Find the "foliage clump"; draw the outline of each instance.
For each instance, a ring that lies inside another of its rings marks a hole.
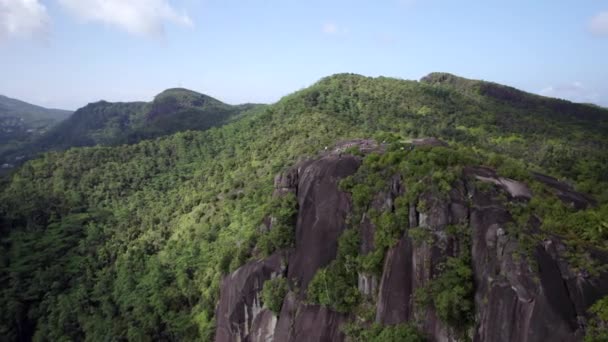
[[[295,223],[297,211],[297,199],[293,193],[289,193],[273,199],[270,206],[270,215],[272,222],[272,226],[270,230],[259,238],[258,245],[264,255],[268,256],[277,250],[292,247],[295,242]]]
[[[371,209],[368,213],[371,218],[371,222],[375,225],[374,236],[374,250],[368,254],[359,256],[361,268],[364,272],[377,275],[381,275],[385,255],[387,250],[398,242],[407,226],[407,218],[404,222],[403,217],[399,217],[396,212],[388,211],[379,213]],[[404,203],[404,197],[398,197],[395,201],[395,207],[402,212],[402,206],[407,207],[407,203]]]
[[[467,226],[452,226],[445,230],[448,234],[457,236],[459,239],[459,255],[452,257],[448,257],[446,261],[440,264],[437,268],[439,274],[423,287],[418,289],[415,294],[415,302],[422,307],[432,306],[441,320],[462,334],[466,333],[466,329],[471,326],[474,320],[474,287],[471,255],[469,238],[465,228]]]
[[[385,153],[371,153],[364,158],[363,163],[355,175],[343,179],[340,184],[342,190],[351,192],[353,200],[353,217],[360,217],[366,215],[375,226],[374,239],[375,249],[366,255],[360,257],[360,266],[363,271],[374,274],[381,274],[384,258],[386,251],[397,243],[409,225],[409,210],[410,204],[418,204],[419,211],[424,209],[425,202],[419,198],[423,191],[434,194],[439,197],[447,195],[453,184],[461,175],[463,166],[472,165],[480,163],[481,157],[475,152],[462,147],[424,146],[416,146],[405,143],[398,139],[392,137]],[[371,207],[375,196],[385,194],[390,190],[390,181],[396,177],[400,179],[407,191],[395,197],[392,207],[381,212],[376,208]],[[420,229],[412,234],[423,233]]]
[[[428,340],[415,326],[406,323],[402,324],[385,326],[375,323],[368,327],[364,327],[358,324],[350,323],[344,329],[347,338],[354,342],[392,342],[396,341],[405,342],[424,342]]]
[[[434,236],[432,232],[426,227],[416,227],[408,229],[408,235],[412,240],[415,245],[419,246],[425,243],[431,244],[434,240]]]
[[[357,270],[357,258],[359,246],[359,236],[357,230],[353,229],[346,229],[340,237],[338,244],[338,251],[336,259],[326,267],[318,270],[308,286],[307,291],[307,297],[310,302],[326,306],[331,308],[336,311],[344,313],[350,312],[359,302],[360,298],[360,294],[357,287],[357,281],[358,277]]]
[[[589,322],[584,340],[586,342],[603,342],[608,341],[608,296],[599,300],[589,308],[588,312],[591,314],[591,318]]]
[[[287,293],[289,289],[288,283],[286,278],[282,277],[276,277],[271,279],[264,282],[262,293],[262,301],[265,307],[272,311],[275,315],[279,314],[284,298]]]

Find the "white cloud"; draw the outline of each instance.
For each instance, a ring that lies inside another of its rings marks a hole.
[[[45,6],[37,0],[0,0],[0,41],[12,37],[21,37],[30,38],[39,34],[43,34],[47,32],[48,26],[50,21]]]
[[[574,102],[587,103],[597,103],[599,99],[599,94],[591,90],[586,88],[581,82],[572,82],[574,83],[551,86],[545,88],[540,91],[541,95],[569,100]]]
[[[191,27],[193,23],[190,17],[185,13],[178,13],[168,2],[168,0],[59,0],[59,3],[80,19],[87,21],[100,22],[117,27],[135,35],[152,36],[156,36],[164,34],[164,28],[165,22],[169,22],[183,26]]]
[[[349,29],[347,28],[341,27],[336,24],[332,22],[328,22],[322,25],[322,32],[326,34],[331,35],[347,34],[349,33]]]
[[[604,11],[599,13],[590,20],[589,26],[589,30],[594,34],[601,36],[608,36],[608,11]]]
[[[337,33],[338,28],[337,27],[334,23],[325,23],[322,29],[324,33],[329,34],[333,34]]]

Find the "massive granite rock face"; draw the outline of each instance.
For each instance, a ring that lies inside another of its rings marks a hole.
[[[582,327],[577,322],[577,316],[570,296],[564,286],[566,279],[556,266],[556,260],[552,260],[541,246],[537,246],[530,257],[526,258],[519,255],[520,242],[508,233],[507,225],[514,220],[507,209],[500,205],[484,194],[473,193],[470,223],[473,232],[472,247],[473,267],[476,286],[475,300],[478,317],[478,321],[475,331],[475,341],[542,341],[547,340],[572,341],[581,339]],[[538,271],[534,271],[532,264],[537,264]]]
[[[378,298],[376,316],[376,321],[387,325],[410,321],[412,317],[412,300],[414,283],[412,257],[413,248],[410,239],[402,238],[397,245],[390,249],[387,253]]]
[[[338,238],[346,227],[345,222],[347,215],[351,210],[349,195],[338,190],[338,181],[347,176],[354,174],[360,165],[360,158],[350,155],[338,156],[331,154],[314,161],[301,170],[296,194],[299,206],[296,228],[296,243],[295,250],[289,259],[288,278],[296,280],[301,289],[305,289],[317,270],[329,264],[336,256]]]
[[[548,238],[535,247],[528,258],[522,256],[520,242],[508,233],[507,225],[514,220],[505,205],[486,192],[477,191],[472,182],[476,180],[496,184],[512,201],[525,200],[533,197],[529,188],[523,183],[497,176],[494,171],[484,168],[470,168],[465,171],[467,182],[456,182],[447,201],[433,201],[427,197],[427,203],[432,203],[425,213],[415,213],[410,226],[428,229],[434,236],[434,244],[430,245],[426,242],[416,244],[407,235],[387,253],[378,299],[376,320],[380,323],[392,324],[413,320],[419,321],[422,328],[434,341],[455,341],[457,335],[436,318],[432,308],[414,308],[412,294],[432,278],[437,266],[448,256],[453,256],[458,247],[457,242],[446,238],[445,227],[466,221],[472,234],[471,248],[475,285],[476,325],[471,333],[474,341],[577,341],[582,339],[587,308],[608,292],[607,272],[592,280],[588,275],[574,273],[558,252],[566,247],[555,237]],[[564,184],[557,182],[548,184],[557,189],[559,197],[576,207],[582,208],[592,204],[586,195],[576,193]],[[594,258],[605,261],[606,257],[596,250]],[[532,221],[531,226],[538,226],[539,222]]]
[[[300,291],[298,295],[291,293],[285,298],[281,314],[278,318],[271,312],[261,307],[260,294],[264,281],[282,273],[301,289],[305,289],[317,270],[328,265],[336,256],[338,238],[346,227],[345,220],[352,207],[349,195],[337,189],[339,180],[356,172],[362,159],[349,154],[343,154],[344,149],[359,144],[371,149],[375,146],[368,141],[345,142],[316,160],[301,162],[275,178],[275,196],[281,196],[287,193],[295,193],[299,208],[295,230],[296,240],[295,248],[259,261],[250,262],[223,279],[220,301],[217,311],[217,320],[216,341],[339,341],[344,337],[339,327],[347,320],[346,316],[316,305],[308,305],[303,302],[305,291]],[[287,266],[285,270],[281,261],[281,255],[286,255]]]
[[[498,176],[494,170],[480,166],[463,169],[462,177],[453,183],[449,195],[439,197],[428,191],[418,197],[426,204],[422,213],[414,202],[410,204],[407,222],[399,222],[403,227],[422,229],[433,239],[420,241],[412,239],[408,232],[386,253],[381,277],[360,273],[358,287],[363,296],[376,302],[375,321],[385,325],[413,322],[433,341],[458,341],[463,335],[440,320],[433,307],[418,307],[413,297],[416,290],[424,287],[440,273],[440,265],[449,257],[457,255],[465,249],[472,257],[474,287],[475,323],[465,334],[474,341],[580,341],[583,337],[588,307],[608,292],[608,273],[591,276],[585,272],[573,270],[563,258],[565,247],[558,237],[548,235],[523,257],[521,241],[507,228],[515,220],[505,202],[525,203],[535,195],[525,183]],[[379,147],[364,139],[341,144],[316,159],[300,163],[275,178],[275,195],[280,196],[289,192],[296,194],[299,206],[296,228],[296,244],[293,250],[278,253],[264,260],[248,263],[224,279],[217,314],[216,341],[341,341],[345,339],[341,326],[355,317],[338,313],[320,306],[307,304],[304,299],[306,288],[316,271],[330,263],[336,256],[338,238],[345,228],[345,219],[352,211],[349,195],[338,190],[339,180],[356,172],[361,158],[344,153],[346,148],[360,144],[372,150]],[[286,296],[278,316],[263,307],[259,295],[264,281],[278,275],[286,276],[291,281],[291,290]],[[550,177],[536,174],[536,179],[545,184],[564,202],[579,210],[595,204],[591,198]],[[376,194],[371,205],[378,210],[394,210],[395,198],[407,191],[399,177],[392,177],[388,191]],[[360,253],[365,255],[374,249],[374,225],[368,217],[356,217],[361,238]],[[456,225],[465,226],[468,238],[467,244],[448,232],[448,228]],[[601,263],[608,263],[608,253],[591,249],[588,253]],[[533,216],[527,224],[533,230],[539,228],[540,222]],[[493,185],[489,189],[477,186],[479,182]],[[432,140],[432,146],[444,146]]]

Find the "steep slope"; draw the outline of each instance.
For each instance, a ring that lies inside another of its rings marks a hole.
[[[103,101],[92,103],[76,111],[71,117],[44,134],[27,146],[0,154],[0,158],[11,160],[19,156],[21,160],[28,159],[42,152],[54,150],[63,150],[74,147],[101,145],[115,145],[129,143],[135,143],[141,140],[172,134],[179,131],[192,130],[203,130],[226,123],[233,117],[256,106],[250,104],[235,106],[228,105],[208,96],[185,89],[169,89],[156,96],[152,102],[114,103]]]
[[[25,102],[0,95],[0,154],[10,149],[14,149],[26,142],[30,141],[47,131],[50,127],[67,118],[72,112],[64,110],[43,108]],[[7,163],[12,164],[15,160],[5,160],[4,162],[0,158],[0,165]]]
[[[409,149],[406,139],[432,135],[450,143],[451,148],[468,156],[449,170],[420,154],[406,170],[432,177],[433,182],[402,184],[408,194],[430,189],[462,189],[464,167],[484,166],[498,171],[496,182],[510,184],[499,177],[525,182],[536,196],[535,184],[527,184],[532,171],[551,175],[561,180],[558,196],[585,199],[591,193],[596,206],[565,208],[549,196],[550,207],[530,202],[530,212],[545,218],[539,234],[550,233],[563,243],[567,257],[560,257],[594,281],[602,272],[587,254],[605,245],[607,189],[607,133],[602,126],[603,118],[579,119],[547,121],[545,116],[484,95],[472,96],[449,85],[342,74],[331,76],[268,107],[259,107],[227,124],[204,131],[180,133],[135,144],[110,147],[97,146],[50,153],[25,164],[0,186],[0,256],[0,306],[0,333],[10,339],[46,338],[51,340],[119,337],[131,340],[213,340],[218,327],[227,325],[215,315],[221,286],[231,279],[244,279],[259,288],[267,275],[285,273],[316,289],[309,305],[296,295],[272,296],[289,292],[285,279],[268,286],[264,300],[237,305],[228,321],[240,324],[267,305],[262,316],[256,315],[258,327],[269,326],[273,319],[270,308],[305,313],[309,319],[296,323],[298,331],[309,331],[325,322],[346,322],[360,313],[349,310],[358,302],[359,290],[351,285],[353,258],[316,251],[313,262],[322,269],[329,262],[330,269],[317,278],[317,269],[305,269],[306,259],[264,259],[278,252],[302,246],[314,246],[317,238],[330,245],[349,223],[357,223],[370,199],[383,190],[392,175],[393,162],[378,155],[358,169],[347,154],[359,154],[355,149],[316,164],[301,164],[303,174],[283,171],[332,147],[339,141],[372,137],[386,148]],[[381,286],[384,260],[410,260],[396,252],[385,254],[399,242],[407,227],[399,227],[361,247],[374,252],[365,261],[364,268],[378,276],[361,278],[365,294],[400,280],[386,280]],[[312,186],[300,188],[310,201],[296,205],[299,194],[273,197],[306,177]],[[401,326],[391,331],[372,326],[360,336],[415,333],[413,326]],[[526,207],[511,209],[508,193],[496,194],[501,204],[524,222],[528,214]],[[336,295],[323,293],[323,280],[335,281],[343,302],[335,302]],[[317,338],[343,336],[334,323],[318,330]],[[336,190],[333,184],[353,171],[352,186]],[[577,316],[600,295],[599,291],[574,309]],[[361,235],[376,236],[371,226],[379,226],[372,215]],[[298,222],[317,228],[321,236],[297,228]],[[470,287],[465,287],[463,295],[447,293],[441,296],[470,299]],[[396,311],[380,323],[412,316]],[[461,154],[447,150],[438,159],[447,161]],[[436,235],[443,236],[444,226],[429,223]],[[278,188],[272,186],[277,173],[286,174]],[[293,322],[282,314],[277,327]],[[352,221],[331,218],[351,213]],[[385,214],[386,227],[393,227],[391,215]],[[534,282],[534,273],[521,273],[523,277]],[[335,229],[323,235],[321,224]],[[457,251],[449,249],[438,260],[443,256],[454,256]],[[366,317],[375,317],[378,310],[368,310]],[[589,106],[571,104],[583,112]],[[465,195],[467,211],[474,208]],[[300,219],[303,208],[312,213]],[[489,307],[504,313],[503,305]],[[358,175],[368,169],[370,179]],[[260,336],[270,333],[270,329],[261,329]],[[525,288],[536,294],[536,285]],[[569,331],[581,331],[576,323]],[[520,116],[530,121],[519,125]],[[564,182],[576,187],[567,191]],[[423,240],[428,234],[418,231]]]
[[[590,208],[594,201],[546,175],[531,175],[523,182],[501,176],[491,168],[474,166],[480,159],[471,151],[417,142],[382,147],[368,141],[345,142],[326,154],[298,164],[275,179],[276,195],[296,194],[298,205],[294,247],[276,252],[266,259],[251,261],[224,278],[217,315],[216,341],[332,341],[409,340],[455,341],[471,339],[475,341],[577,341],[584,336],[592,304],[608,294],[608,251],[605,245],[606,233],[595,240],[583,234],[589,227],[583,217],[593,218],[599,211]],[[578,260],[567,252],[585,245],[589,254]],[[581,232],[578,238],[560,234]],[[562,220],[562,226],[553,226],[556,217]],[[279,280],[285,285],[277,292]]]

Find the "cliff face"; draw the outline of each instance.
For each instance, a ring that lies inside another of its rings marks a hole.
[[[515,220],[509,203],[526,203],[535,195],[526,183],[498,176],[492,168],[466,167],[452,184],[447,196],[437,196],[431,191],[423,191],[409,207],[407,214],[397,225],[407,227],[399,240],[385,253],[381,276],[359,272],[358,288],[362,296],[375,303],[375,322],[385,325],[413,322],[431,341],[455,341],[465,335],[476,341],[577,341],[583,338],[587,308],[608,292],[608,271],[593,275],[573,269],[563,257],[566,246],[557,236],[548,234],[532,245],[526,244],[508,228]],[[277,252],[266,259],[250,262],[223,279],[217,315],[216,341],[339,341],[347,339],[342,328],[345,323],[357,320],[356,314],[335,312],[326,307],[308,303],[305,290],[316,272],[334,260],[338,252],[338,239],[347,226],[347,219],[357,220],[360,237],[360,254],[366,254],[373,250],[375,225],[365,215],[355,218],[350,194],[339,190],[339,180],[356,173],[363,159],[343,151],[354,144],[362,151],[382,151],[383,147],[367,141],[346,142],[314,160],[303,162],[275,179],[275,197],[294,192],[299,205],[294,248]],[[441,319],[433,306],[422,306],[414,299],[416,291],[425,287],[439,275],[446,260],[464,253],[469,254],[474,288],[474,314],[472,326],[465,331],[458,331]],[[291,285],[278,315],[265,308],[261,298],[262,283],[274,277],[286,277]],[[581,209],[594,204],[591,199],[550,177],[536,174],[536,180],[543,183],[563,201],[576,208]],[[375,195],[372,206],[380,210],[394,210],[396,198],[409,191],[399,175],[389,180],[388,190]],[[608,263],[608,254],[591,249],[590,254],[601,263]],[[532,232],[540,227],[540,221],[532,215],[527,225]],[[434,140],[414,142],[414,148],[427,144],[441,146]],[[453,234],[450,229],[455,226],[463,227],[464,235]],[[425,238],[421,239],[410,233],[413,229],[424,232]],[[479,182],[492,186],[480,188]]]

